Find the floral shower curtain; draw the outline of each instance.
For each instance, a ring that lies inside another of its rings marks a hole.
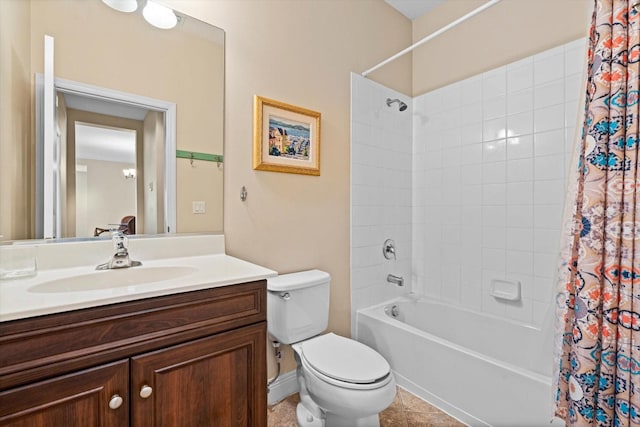
[[[568,220],[563,241],[557,302],[558,312],[558,329],[556,355],[555,413],[572,426],[640,426],[640,182],[638,158],[639,85],[640,59],[640,17],[634,6],[639,0],[595,0],[590,37],[584,126],[575,169],[575,185],[569,189],[569,198],[575,203],[567,210]]]

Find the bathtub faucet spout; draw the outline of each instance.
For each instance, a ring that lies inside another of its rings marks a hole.
[[[393,283],[399,286],[403,286],[404,284],[404,280],[402,276],[397,276],[392,274],[388,274],[387,279],[387,280],[389,283]]]

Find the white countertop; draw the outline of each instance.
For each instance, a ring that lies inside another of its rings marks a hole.
[[[39,270],[35,277],[10,280],[0,280],[0,322],[116,303],[230,285],[273,277],[277,275],[275,271],[220,253],[155,259],[140,259],[142,266],[125,269],[96,271],[94,265],[76,266]],[[135,281],[110,287],[92,286],[92,281],[109,282],[105,275],[134,273],[136,277],[144,277],[149,271],[156,281]],[[166,271],[170,273],[174,271],[179,271],[175,278],[162,274]],[[65,288],[66,279],[76,284],[76,287]],[[86,277],[87,281],[86,289],[81,285]],[[139,259],[132,252],[131,259]]]

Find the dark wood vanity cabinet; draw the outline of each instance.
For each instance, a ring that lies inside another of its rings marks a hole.
[[[249,283],[128,302],[33,318],[0,323],[0,427],[46,427],[180,426],[266,426],[266,281]]]

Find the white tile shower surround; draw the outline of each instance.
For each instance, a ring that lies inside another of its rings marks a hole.
[[[551,306],[555,286],[554,279],[566,180],[579,110],[586,39],[581,39],[413,98],[413,100],[358,75],[352,75],[352,244],[352,310],[380,302],[405,291],[387,283],[385,279],[388,273],[403,275],[413,291],[468,308],[539,326]],[[516,304],[496,301],[489,293],[491,279],[518,280],[522,287],[522,300]],[[398,261],[390,262],[381,257],[384,238],[395,238],[398,251]],[[404,113],[385,105],[387,97],[401,99],[410,106]]]
[[[354,75],[352,80],[351,191],[351,262],[352,310],[374,304],[403,294],[411,287],[412,209],[412,99],[362,77]],[[382,254],[383,242],[388,238],[395,239],[397,260],[386,260]],[[386,104],[386,98],[399,98],[410,107],[401,113],[395,104],[388,108]],[[406,285],[402,288],[385,281],[388,273],[404,277]],[[352,330],[355,330],[355,316],[352,316]]]

